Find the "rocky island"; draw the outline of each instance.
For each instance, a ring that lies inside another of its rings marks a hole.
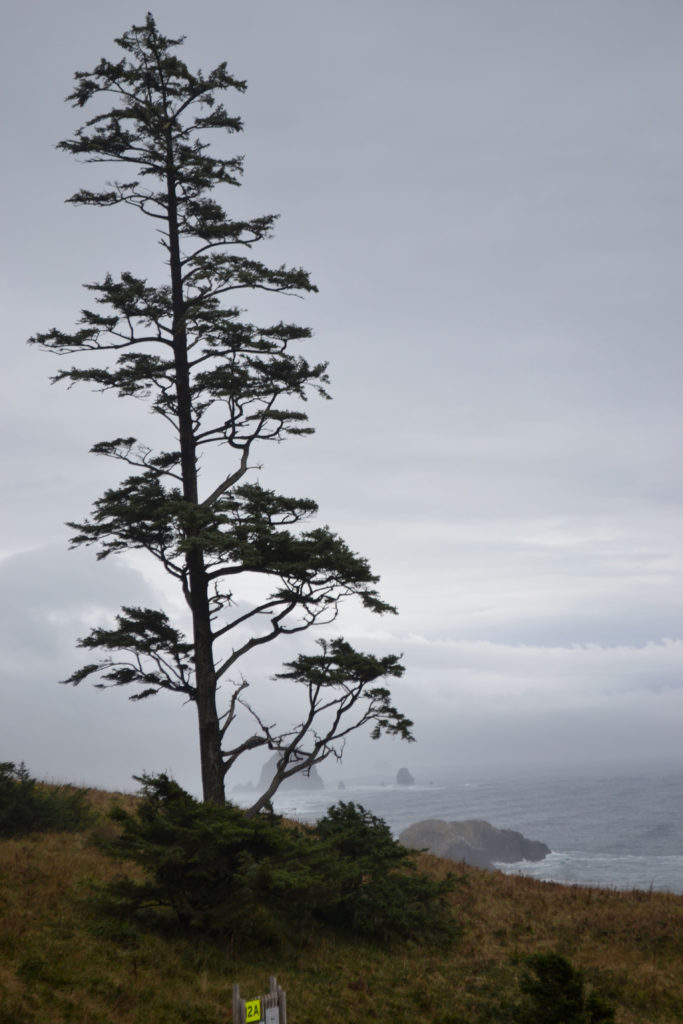
[[[520,833],[512,830],[496,828],[486,821],[474,820],[446,822],[440,819],[428,819],[411,825],[400,834],[399,841],[409,849],[426,850],[438,856],[492,870],[496,863],[514,863],[522,861],[538,861],[543,859],[552,851],[541,841],[527,839]]]

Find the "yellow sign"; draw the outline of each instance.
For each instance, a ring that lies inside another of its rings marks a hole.
[[[245,1001],[246,1020],[247,1024],[255,1024],[261,1020],[261,1005],[259,999]]]

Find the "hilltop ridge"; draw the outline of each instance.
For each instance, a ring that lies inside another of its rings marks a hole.
[[[414,942],[389,946],[317,932],[271,949],[243,950],[177,929],[146,928],[143,922],[102,916],[93,897],[98,887],[123,871],[91,842],[115,828],[105,815],[115,801],[134,806],[137,798],[93,791],[87,797],[97,816],[86,832],[69,834],[48,833],[0,842],[0,1022],[18,1024],[225,1024],[230,1016],[232,982],[239,982],[243,993],[260,992],[272,973],[287,992],[289,1024],[303,1024],[324,1018],[327,1024],[382,1018],[400,1024],[416,1021],[468,1024],[516,1021],[521,958],[531,953],[556,951],[582,971],[587,983],[616,1005],[618,1024],[673,1024],[683,1018],[683,897],[667,893],[624,892],[564,886],[457,865],[458,884],[450,897],[460,935],[448,951]],[[441,879],[455,865],[429,854],[419,854],[420,868]]]

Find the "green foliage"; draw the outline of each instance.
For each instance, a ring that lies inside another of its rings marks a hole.
[[[299,929],[310,915],[312,879],[308,868],[304,838],[297,830],[283,827],[273,815],[258,815],[250,818],[232,804],[199,803],[166,775],[142,777],[143,797],[134,815],[118,807],[111,815],[123,828],[119,837],[101,842],[106,851],[119,858],[132,860],[145,870],[145,881],[120,880],[108,889],[110,894],[131,910],[139,911],[171,911],[181,926],[197,926],[204,931],[226,933],[237,939],[273,937],[284,921]]]
[[[12,762],[0,763],[0,837],[7,838],[35,832],[78,831],[86,827],[92,821],[92,814],[87,804],[87,791],[66,787],[48,787],[40,785],[31,776],[23,763],[17,766]]]
[[[519,1024],[614,1024],[615,1010],[610,1004],[596,993],[586,995],[583,975],[563,957],[554,953],[539,953],[525,957],[526,969],[519,985],[526,998]]]
[[[192,647],[170,623],[164,612],[124,606],[121,614],[116,616],[116,629],[95,628],[90,635],[78,642],[80,647],[91,649],[96,648],[115,651],[119,657],[110,657],[98,664],[88,664],[75,671],[65,682],[76,685],[92,674],[99,673],[104,681],[95,685],[100,688],[138,683],[145,687],[141,690],[133,693],[129,699],[138,700],[154,695],[163,688],[193,696],[191,655]],[[121,652],[135,653],[138,657],[135,664],[120,659]]]
[[[323,654],[315,655],[300,655],[292,662],[286,663],[287,672],[277,674],[275,679],[288,679],[303,685],[316,692],[325,692],[328,706],[337,708],[343,713],[357,702],[365,704],[364,721],[375,722],[371,736],[376,739],[383,733],[398,736],[408,741],[413,741],[411,730],[413,723],[390,704],[390,691],[385,687],[370,687],[377,679],[403,676],[404,669],[398,656],[388,655],[380,658],[357,651],[341,638],[330,642],[318,641]],[[336,732],[337,737],[344,735],[341,729]],[[334,694],[343,694],[342,698],[336,698]]]
[[[142,777],[143,797],[135,814],[117,808],[111,815],[121,826],[121,836],[100,842],[112,856],[133,861],[144,869],[144,881],[122,879],[107,888],[108,896],[125,912],[171,916],[183,927],[198,927],[202,932],[226,935],[234,941],[275,942],[286,936],[291,944],[316,923],[373,939],[412,938],[423,940],[448,937],[454,933],[445,898],[452,882],[437,883],[416,871],[411,854],[394,840],[384,822],[351,803],[332,808],[315,829],[294,828],[272,814],[248,815],[232,805],[200,804],[165,775]]]
[[[335,886],[322,913],[325,920],[355,933],[378,939],[411,938],[422,941],[445,940],[454,936],[454,921],[444,898],[454,887],[454,879],[450,875],[441,883],[418,871],[413,854],[394,839],[386,822],[352,802],[341,802],[329,809],[315,829],[330,855],[330,864],[334,867]]]

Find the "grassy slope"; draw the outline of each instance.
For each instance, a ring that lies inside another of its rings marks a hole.
[[[263,991],[272,972],[288,993],[288,1024],[345,1024],[385,1020],[398,1024],[473,1024],[507,1020],[506,1008],[515,997],[520,953],[556,950],[585,971],[586,978],[617,1004],[620,1024],[683,1022],[683,896],[640,892],[629,893],[561,886],[466,868],[452,902],[462,926],[461,938],[447,952],[417,944],[386,949],[322,936],[293,950],[250,955],[199,939],[145,933],[98,916],[90,901],[91,883],[110,879],[121,869],[92,847],[87,833],[0,841],[0,1024],[217,1024],[229,1020],[232,982],[238,981],[245,997]],[[423,868],[440,875],[448,869],[448,863],[423,854]],[[91,797],[101,811],[107,808],[112,796],[95,792]]]

